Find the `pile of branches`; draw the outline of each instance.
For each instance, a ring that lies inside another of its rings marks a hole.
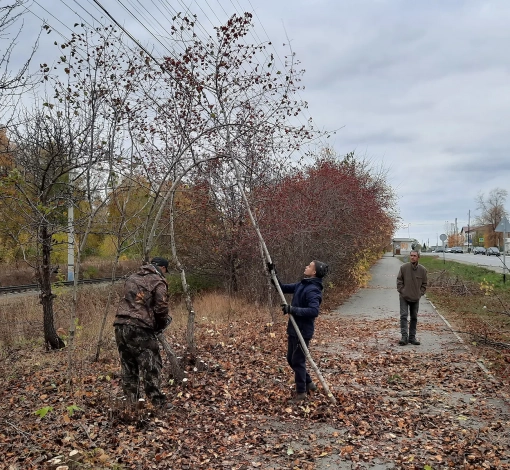
[[[487,334],[482,335],[472,332],[467,333],[471,336],[472,340],[478,344],[489,346],[493,348],[504,350],[510,350],[510,343],[499,341],[489,338]]]
[[[483,291],[477,283],[471,282],[467,282],[459,278],[458,276],[454,277],[449,274],[447,270],[442,270],[436,277],[429,276],[428,289],[432,289],[446,291],[457,296],[470,296],[483,295]]]

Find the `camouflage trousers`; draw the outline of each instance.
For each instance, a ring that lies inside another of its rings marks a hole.
[[[160,405],[165,400],[165,396],[160,390],[160,377],[162,366],[162,361],[159,349],[158,340],[152,331],[129,325],[115,325],[115,337],[120,357],[121,365],[122,386],[124,393],[130,402],[136,402],[140,397],[140,378],[142,378],[146,397],[155,404]]]

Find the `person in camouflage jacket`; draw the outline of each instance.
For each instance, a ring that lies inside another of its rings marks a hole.
[[[165,329],[171,322],[168,304],[168,285],[164,275],[168,270],[168,260],[156,256],[149,265],[144,265],[135,273],[128,277],[124,286],[124,295],[119,304],[114,323],[116,341],[121,363],[122,387],[126,398],[133,403],[137,402],[140,397],[139,380],[143,377],[145,396],[156,406],[162,406],[166,401],[166,397],[160,390],[160,378],[162,363],[158,341],[156,335]]]

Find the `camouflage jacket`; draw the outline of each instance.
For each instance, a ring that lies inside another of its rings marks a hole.
[[[124,287],[124,296],[121,300],[117,310],[114,325],[120,325],[125,324],[155,330],[163,329],[169,322],[168,293],[168,285],[163,275],[153,266],[149,264],[143,266],[126,280]]]

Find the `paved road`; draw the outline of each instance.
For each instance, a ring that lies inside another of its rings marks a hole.
[[[510,263],[510,257],[509,255],[497,257],[498,256],[475,255],[471,253],[465,253],[461,254],[453,253],[444,253],[444,259],[466,264],[471,264],[487,268],[495,271],[499,273],[503,273],[504,263],[507,267],[507,273],[509,273]],[[436,256],[443,260],[443,253],[422,253],[421,256]]]

